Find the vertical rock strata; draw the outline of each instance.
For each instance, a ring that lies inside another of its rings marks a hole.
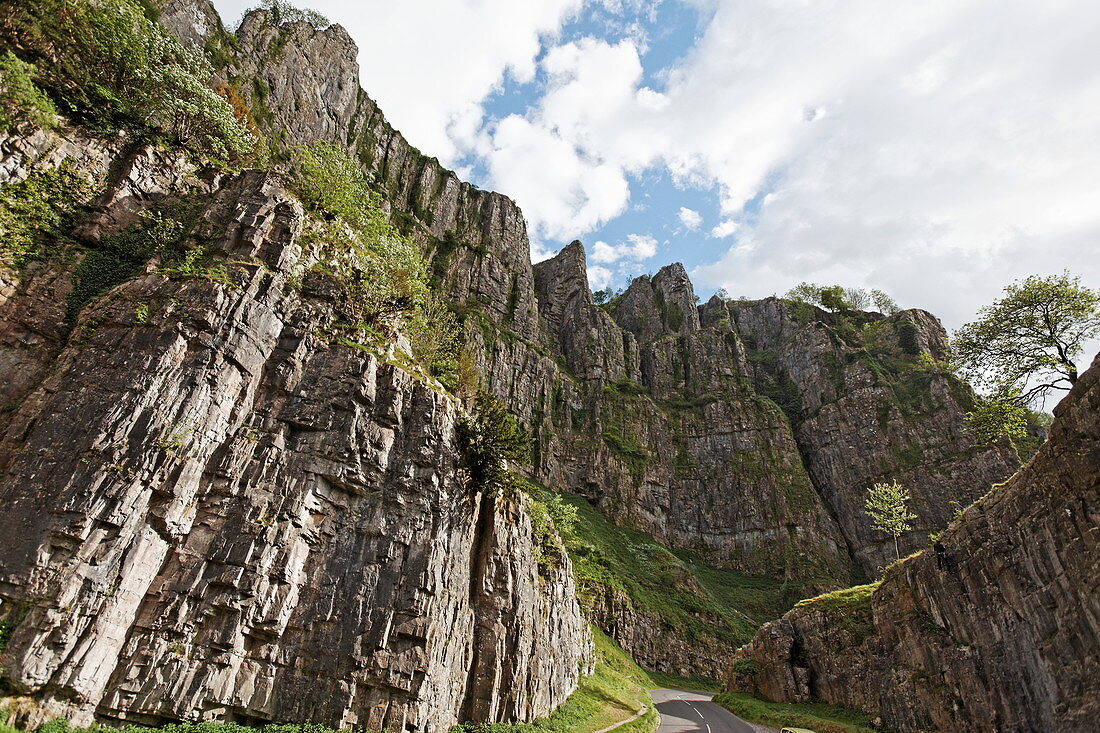
[[[282,22],[269,11],[252,11],[237,30],[236,65],[227,73],[250,99],[264,127],[283,146],[328,140],[354,149],[403,226],[432,252],[434,272],[465,319],[468,345],[481,366],[487,385],[531,425],[538,439],[534,476],[547,485],[586,494],[617,521],[650,531],[666,544],[699,552],[707,561],[754,573],[773,574],[831,585],[846,583],[850,556],[869,573],[887,561],[885,539],[874,534],[861,510],[864,491],[877,479],[911,480],[924,520],[902,544],[915,549],[930,528],[943,527],[952,510],[950,499],[965,505],[1012,472],[1016,457],[1000,447],[976,447],[961,417],[971,398],[968,388],[950,377],[904,379],[904,407],[883,376],[857,357],[866,350],[857,335],[829,325],[830,314],[811,308],[796,314],[789,303],[772,299],[754,303],[712,301],[700,307],[684,267],[676,264],[636,281],[611,308],[596,307],[588,287],[583,246],[574,242],[553,258],[532,267],[523,215],[508,197],[476,189],[409,145],[359,86],[355,44],[339,25],[318,29],[305,22]],[[942,356],[943,330],[932,316],[918,310],[890,319],[889,349],[897,351],[896,325],[912,321],[919,330],[922,349]],[[801,404],[797,415],[776,408],[775,381],[795,384]]]
[[[63,332],[54,298],[68,290],[69,271],[32,269],[5,303],[0,383],[19,387],[0,447],[0,537],[0,611],[12,632],[3,656],[5,684],[10,692],[38,696],[45,712],[151,721],[200,717],[249,721],[322,721],[331,725],[444,732],[466,710],[473,720],[526,720],[551,711],[575,688],[588,643],[567,559],[551,570],[538,566],[531,524],[521,506],[472,493],[463,480],[455,430],[458,408],[437,386],[394,365],[391,353],[364,351],[324,339],[327,303],[300,296],[289,284],[304,263],[296,238],[302,210],[267,173],[253,172],[214,184],[199,228],[211,251],[235,264],[239,288],[203,280],[171,281],[152,273],[135,278],[84,310],[62,349],[30,341],[26,334]],[[19,377],[38,350],[35,389]]]
[[[1100,586],[1100,357],[1057,408],[1048,441],[1027,466],[968,509],[948,528],[941,540],[947,554],[939,560],[928,550],[892,570],[873,595],[852,604],[825,597],[807,603],[761,630],[733,664],[729,685],[780,700],[822,699],[880,715],[884,728],[899,731],[1093,731],[1100,711],[1100,619],[1097,615],[1097,590]]]
[[[324,301],[304,296],[291,285],[308,265],[296,241],[299,211],[274,176],[252,171],[231,179],[194,170],[186,159],[121,138],[105,141],[65,130],[0,139],[0,181],[19,180],[33,161],[53,167],[65,159],[108,184],[78,236],[93,239],[131,224],[148,203],[186,188],[205,202],[203,236],[245,276],[241,288],[141,274],[85,307],[72,331],[64,320],[76,260],[55,260],[0,274],[0,452],[1,532],[12,541],[0,554],[0,611],[16,628],[3,662],[9,687],[63,709],[145,721],[201,716],[242,720],[322,720],[329,724],[439,730],[459,716],[482,720],[528,719],[552,709],[573,689],[587,645],[568,566],[540,568],[523,507],[485,501],[463,490],[454,432],[458,408],[435,384],[395,364],[394,349],[359,350],[324,338]],[[775,299],[697,303],[692,284],[680,264],[638,279],[614,302],[597,307],[589,289],[583,245],[574,242],[552,259],[532,266],[523,215],[506,195],[478,190],[409,145],[359,86],[355,46],[342,27],[282,21],[271,11],[251,11],[230,39],[207,0],[164,0],[161,21],[187,41],[218,45],[235,60],[221,74],[242,93],[276,150],[326,139],[354,152],[382,194],[395,222],[429,252],[435,279],[459,313],[485,388],[506,400],[536,436],[532,478],[588,497],[612,518],[715,565],[822,589],[847,584],[853,564],[872,573],[889,558],[861,512],[864,491],[875,480],[899,478],[912,487],[922,521],[903,546],[916,549],[927,533],[1012,471],[1015,458],[1000,446],[976,446],[962,419],[973,395],[952,376],[921,369],[916,352],[942,357],[943,328],[926,312],[833,314]],[[684,640],[625,596],[609,599],[594,616],[651,667],[714,674],[725,648],[706,639]]]

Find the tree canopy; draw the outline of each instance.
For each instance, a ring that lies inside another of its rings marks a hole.
[[[1005,287],[1003,297],[978,311],[978,319],[956,331],[953,344],[955,359],[962,373],[996,400],[1016,399],[1025,405],[1056,390],[1068,390],[1078,379],[1076,360],[1088,340],[1100,334],[1100,293],[1081,284],[1080,278],[1064,273],[1048,277],[1032,276]]]
[[[865,505],[866,514],[871,518],[873,528],[892,536],[894,540],[896,556],[900,559],[898,539],[902,533],[911,529],[910,522],[917,517],[908,510],[908,503],[911,499],[909,490],[895,480],[889,483],[877,483],[869,489]]]

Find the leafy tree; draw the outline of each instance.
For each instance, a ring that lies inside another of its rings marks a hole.
[[[838,285],[831,286],[820,286],[818,294],[818,301],[822,307],[834,311],[838,311],[852,308],[852,304],[846,300],[844,289]]]
[[[900,559],[898,540],[902,533],[911,529],[910,522],[917,517],[908,511],[908,503],[911,498],[909,491],[895,480],[888,483],[877,483],[869,489],[865,505],[865,513],[872,519],[872,528],[893,536],[895,547],[896,557]]]
[[[1068,390],[1078,380],[1077,358],[1086,342],[1100,333],[1100,292],[1081,285],[1080,278],[1064,273],[1048,277],[1031,276],[1006,287],[1003,297],[978,311],[979,318],[957,330],[953,342],[955,358],[963,373],[975,384],[1002,399],[1010,397],[1026,405],[1057,390]]]
[[[871,297],[868,292],[860,288],[849,287],[844,289],[843,294],[843,298],[852,309],[859,310],[866,310],[871,303]]]
[[[0,15],[0,41],[15,50],[23,62],[34,63],[33,88],[23,88],[23,97],[41,92],[65,115],[105,132],[122,127],[134,128],[185,146],[222,161],[241,159],[253,150],[256,139],[234,114],[231,104],[209,86],[214,70],[200,49],[184,44],[156,22],[149,19],[142,4],[134,0],[38,0],[16,4]],[[3,76],[8,77],[12,64],[8,63]]]
[[[882,290],[876,289],[870,290],[870,297],[876,309],[885,314],[890,315],[896,314],[900,309],[898,305],[894,299]]]
[[[531,436],[501,400],[486,392],[481,392],[477,395],[472,413],[458,423],[460,444],[470,476],[471,484],[475,491],[505,491],[513,485],[514,479],[509,469],[509,462],[525,462],[529,460],[532,444]]]
[[[967,422],[983,442],[992,443],[1004,437],[1013,442],[1028,438],[1028,410],[1015,395],[996,396],[980,400],[974,410],[966,414]]]

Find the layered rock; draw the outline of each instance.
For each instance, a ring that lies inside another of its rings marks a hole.
[[[164,0],[161,17],[183,40],[220,45],[234,59],[220,74],[245,96],[278,157],[290,147],[326,140],[353,150],[390,207],[395,223],[426,246],[437,281],[464,320],[466,348],[479,364],[484,387],[506,400],[537,437],[532,476],[551,487],[585,494],[619,523],[647,530],[668,545],[697,553],[706,563],[790,579],[813,589],[846,585],[852,558],[870,573],[883,563],[883,539],[872,534],[861,512],[864,491],[874,479],[898,477],[910,483],[925,519],[906,541],[912,548],[923,531],[944,525],[952,500],[967,503],[1010,472],[1012,458],[1000,449],[976,446],[961,420],[969,390],[945,375],[899,381],[930,408],[906,413],[893,375],[881,376],[882,361],[860,359],[863,342],[819,312],[803,313],[786,302],[729,303],[717,297],[700,308],[682,265],[639,279],[609,308],[594,305],[586,276],[583,247],[575,242],[556,257],[532,267],[523,215],[507,196],[478,190],[408,144],[359,86],[354,45],[344,29],[283,18],[275,10],[248,13],[230,44],[207,0]],[[32,365],[11,394],[22,397],[50,374],[67,346],[64,330],[45,315],[69,288],[68,272],[55,266],[4,289],[25,294],[7,313],[43,312],[43,317],[12,316],[0,329],[10,346],[8,364]],[[89,160],[127,161],[82,234],[93,238],[132,219],[150,197],[166,195],[181,185],[219,187],[218,180],[192,181],[182,165],[115,140],[107,153],[89,142]],[[538,708],[567,686],[568,677],[544,690],[537,685],[506,703],[503,680],[518,680],[544,661],[537,655],[514,672],[495,677],[507,656],[498,649],[474,660],[490,691],[467,694],[463,706],[493,715]],[[620,600],[608,616],[619,640],[657,638],[642,609],[628,609]],[[651,645],[652,665],[683,670],[684,646],[706,646],[708,642],[677,643],[677,629],[660,630],[669,643]],[[938,357],[943,334],[935,320],[912,311],[889,321],[917,323],[917,349]],[[499,634],[501,614],[528,612],[509,597],[470,601],[485,612],[480,628]],[[905,369],[914,365],[915,353],[896,356]],[[694,670],[713,675],[713,658]],[[485,563],[484,573],[498,574],[500,565]],[[895,333],[888,350],[897,351],[901,336]],[[639,620],[612,624],[610,618]]]
[[[834,389],[837,358],[846,364],[861,345],[834,344],[823,324],[786,325],[793,317],[778,300],[754,308],[717,301],[699,309],[688,274],[678,264],[635,282],[610,310],[594,306],[586,277],[583,247],[577,242],[533,269],[522,214],[507,197],[478,190],[409,145],[359,86],[354,43],[340,25],[317,27],[260,10],[248,13],[238,30],[234,64],[226,73],[251,100],[258,119],[279,146],[326,140],[354,149],[404,227],[431,250],[435,274],[465,318],[468,348],[481,366],[487,388],[504,399],[531,426],[539,441],[533,475],[548,485],[585,493],[617,520],[652,532],[669,545],[696,550],[708,561],[747,571],[844,584],[850,552],[868,573],[884,563],[884,537],[874,535],[861,511],[865,488],[883,476],[912,480],[925,518],[906,545],[947,522],[951,499],[966,505],[1012,471],[1014,457],[999,449],[978,449],[964,426],[959,394],[969,391],[945,378],[919,388],[933,393],[934,409],[906,424],[887,391],[866,391],[875,381],[856,364]],[[811,417],[804,424],[776,410],[744,343],[756,337],[767,353],[784,353],[774,372],[799,382]],[[925,341],[944,338],[938,322],[919,319]],[[820,436],[835,429],[839,438],[827,444]]]
[[[834,596],[812,601],[762,630],[732,666],[731,687],[761,693],[775,700],[823,699],[879,715],[885,728],[900,731],[948,730],[955,731],[1093,731],[1100,708],[1100,389],[1100,357],[1056,408],[1048,440],[1028,465],[969,508],[943,533],[941,557],[928,550],[899,564],[864,602],[838,605]],[[854,625],[856,633],[837,632]]]
[[[0,384],[7,385],[11,410],[0,445],[0,530],[6,538],[0,557],[0,614],[11,635],[2,658],[5,690],[38,699],[23,723],[61,713],[83,722],[96,717],[151,722],[182,719],[321,722],[334,726],[445,732],[460,716],[482,721],[525,720],[550,712],[575,688],[589,646],[567,559],[550,569],[537,563],[537,541],[522,504],[485,497],[466,482],[455,430],[461,407],[435,383],[396,364],[392,344],[360,349],[327,339],[331,305],[300,293],[295,284],[311,261],[297,241],[303,213],[275,176],[257,170],[188,190],[204,202],[196,236],[236,282],[168,279],[151,268],[84,308],[70,331],[63,303],[82,253],[5,276],[13,283],[0,310]],[[142,183],[186,178],[161,176],[166,160],[146,154],[111,167],[108,214],[153,197],[133,195]],[[123,223],[92,211],[99,233],[111,233]]]

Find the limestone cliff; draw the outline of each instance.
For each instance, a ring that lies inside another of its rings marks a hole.
[[[551,711],[574,689],[588,649],[587,630],[576,603],[568,558],[551,567],[537,563],[537,541],[521,500],[492,499],[469,487],[456,437],[460,406],[422,373],[403,365],[400,342],[358,348],[331,338],[332,305],[298,285],[311,255],[298,241],[303,212],[275,175],[256,170],[232,176],[196,171],[182,158],[122,141],[90,141],[74,130],[62,138],[42,132],[0,140],[8,180],[66,158],[79,175],[106,180],[105,190],[73,236],[108,236],[129,222],[121,213],[186,194],[202,204],[193,239],[220,269],[216,277],[167,277],[151,266],[76,311],[75,323],[66,322],[66,302],[89,271],[82,263],[95,251],[72,245],[63,255],[6,275],[0,311],[0,377],[6,407],[0,449],[0,535],[0,616],[10,637],[2,658],[5,691],[38,699],[28,721],[61,712],[83,722],[92,716],[148,722],[182,719],[322,722],[336,726],[445,732],[455,720],[527,720]]]
[[[539,441],[533,475],[548,486],[584,493],[616,520],[650,531],[667,544],[695,551],[714,564],[834,586],[847,581],[850,558],[869,573],[885,563],[884,538],[874,536],[860,508],[866,487],[882,478],[912,479],[924,521],[903,543],[911,549],[949,517],[951,500],[967,504],[1018,465],[1007,449],[976,446],[962,419],[971,398],[969,389],[948,375],[915,375],[918,351],[941,358],[945,335],[936,318],[918,310],[892,317],[878,335],[884,353],[871,353],[858,328],[877,316],[851,313],[841,328],[840,316],[771,299],[756,304],[713,301],[697,307],[692,284],[679,264],[635,282],[611,309],[594,305],[587,281],[583,247],[575,242],[552,259],[532,267],[523,216],[511,199],[473,187],[408,145],[359,86],[354,44],[341,27],[287,21],[267,10],[248,13],[237,33],[228,79],[250,98],[257,117],[278,146],[329,139],[355,150],[403,226],[433,252],[435,273],[465,321],[468,348],[481,366],[487,388],[504,399],[534,430]],[[799,389],[797,414],[777,408],[775,384]],[[899,347],[903,322],[917,328],[916,352],[906,353]]]
[[[26,599],[32,576],[88,572],[81,563],[129,562],[131,533],[150,532],[155,552],[127,602],[182,647],[238,649],[243,627],[219,620],[216,635],[196,619],[219,618],[227,603],[194,599],[177,585],[215,572],[227,590],[261,598],[249,573],[282,578],[300,558],[273,537],[241,549],[243,524],[269,516],[242,487],[275,477],[290,506],[324,504],[321,535],[300,527],[315,558],[356,556],[354,578],[328,565],[301,582],[302,614],[320,613],[357,629],[399,599],[416,630],[395,635],[418,662],[358,642],[327,663],[352,665],[362,674],[324,714],[334,722],[364,721],[366,698],[390,689],[378,714],[428,727],[465,710],[488,719],[525,718],[553,706],[569,691],[583,644],[566,571],[536,585],[525,514],[455,494],[454,403],[383,355],[360,352],[326,339],[316,304],[287,285],[298,267],[291,202],[273,178],[252,172],[233,179],[193,169],[182,155],[65,129],[60,139],[38,132],[0,142],[0,170],[16,176],[36,156],[52,166],[67,158],[110,180],[75,237],[93,239],[132,224],[149,201],[186,189],[202,193],[214,254],[258,262],[238,290],[141,274],[84,308],[74,332],[66,324],[75,261],[32,264],[23,274],[4,273],[4,414],[10,465],[23,471],[7,491],[35,493],[34,482],[48,482],[34,508],[63,502],[57,527],[36,518],[11,573],[10,597]],[[977,446],[962,421],[970,389],[936,367],[945,335],[935,319],[924,312],[832,314],[774,298],[749,303],[715,298],[700,306],[682,265],[640,278],[615,302],[597,307],[589,289],[583,245],[576,243],[534,266],[522,213],[508,197],[467,184],[403,139],[359,85],[355,45],[339,25],[319,27],[262,9],[248,13],[235,35],[226,34],[208,0],[163,0],[160,19],[186,41],[200,42],[227,61],[218,74],[246,99],[278,162],[290,146],[328,139],[355,152],[400,227],[424,245],[437,282],[463,320],[466,349],[476,360],[484,387],[505,400],[536,435],[532,477],[549,487],[585,495],[607,515],[707,564],[780,579],[808,589],[836,588],[884,563],[883,538],[874,536],[860,510],[865,489],[875,480],[896,477],[911,483],[923,521],[904,542],[911,550],[949,518],[952,500],[965,505],[1012,472],[1015,457],[999,446]],[[217,700],[211,715],[303,718],[293,695],[278,687],[300,660],[281,641],[256,652],[261,662],[214,668],[189,652],[180,666],[193,694]],[[688,639],[629,597],[611,593],[592,614],[628,648],[659,670],[713,674],[730,644],[710,637]],[[60,610],[68,578],[34,596],[47,609],[14,639],[10,659],[29,652],[37,632],[61,639],[48,679],[103,677],[80,660],[98,658],[99,637],[127,645],[121,626],[78,632]],[[105,715],[177,716],[198,697],[159,701],[125,681],[141,674],[123,665],[100,699],[92,688],[58,686],[58,697],[100,706]],[[71,440],[107,456],[76,465],[19,463],[63,440],[59,415],[76,415]],[[391,550],[351,539],[340,522],[350,510],[395,529],[405,549]],[[200,423],[196,446],[148,458],[159,438],[171,445],[189,404],[218,424]],[[415,510],[405,498],[360,491],[357,485],[400,486],[412,476],[423,480]],[[238,445],[241,432],[274,430],[262,470],[245,458],[267,443]],[[116,517],[116,499],[139,507],[121,528],[100,529],[89,517]],[[461,654],[428,632],[448,625],[473,635]],[[478,563],[444,561],[469,555],[475,542],[491,543]],[[196,515],[209,484],[227,497]],[[126,429],[111,422],[140,407],[146,417]],[[337,610],[332,596],[346,591],[361,602]],[[513,619],[526,620],[522,639],[502,633]],[[137,395],[151,385],[163,396],[153,407]],[[55,690],[32,674],[19,689]],[[411,430],[432,438],[388,445]],[[121,314],[122,302],[144,306],[143,316]],[[552,611],[556,622],[546,628],[530,621]],[[454,676],[472,659],[474,674],[466,681]],[[95,465],[120,476],[89,479]],[[213,561],[242,569],[231,571],[201,569]],[[77,491],[89,480],[106,498]],[[315,687],[303,687],[301,700],[318,700]],[[376,407],[377,394],[400,407]],[[16,661],[13,680],[29,675]]]
[[[879,715],[885,729],[901,731],[1092,731],[1100,714],[1100,626],[1097,615],[1100,580],[1100,356],[1056,409],[1049,438],[1029,464],[961,514],[942,535],[943,556],[926,550],[894,567],[874,593],[859,589],[809,601],[760,631],[731,667],[730,686],[780,700],[822,699]]]

